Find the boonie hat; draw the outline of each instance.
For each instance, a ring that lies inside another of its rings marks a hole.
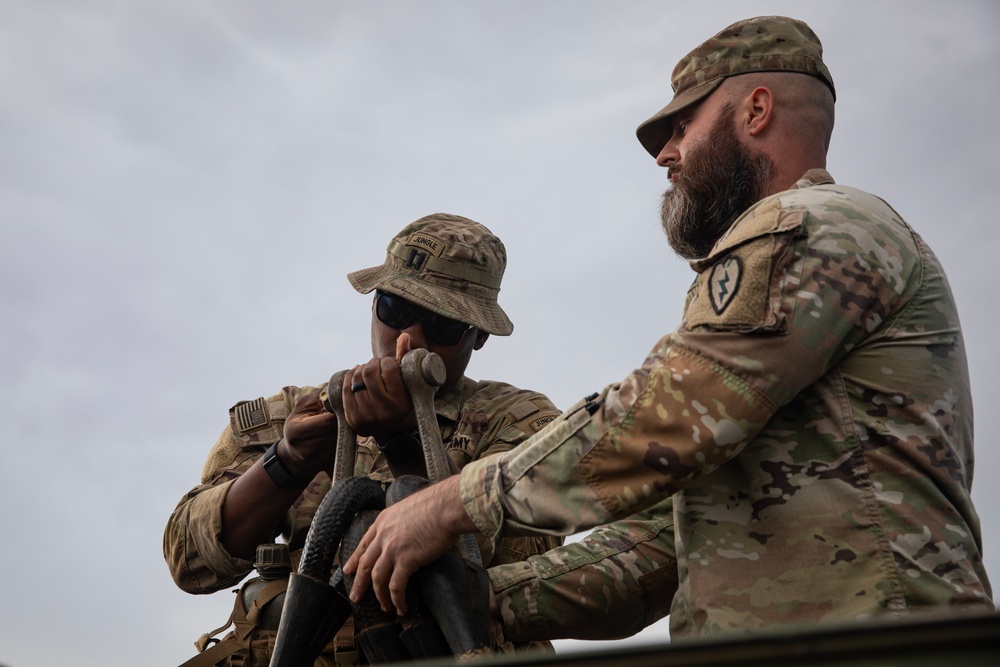
[[[825,83],[836,97],[832,76],[822,60],[822,46],[818,37],[807,24],[799,20],[781,16],[766,16],[742,20],[726,28],[687,54],[674,68],[671,79],[674,97],[668,105],[639,126],[636,133],[641,144],[655,158],[673,134],[669,117],[702,100],[717,88],[726,77],[753,72],[781,71],[803,73],[817,77]]]
[[[420,306],[440,315],[474,326],[490,334],[504,336],[512,334],[513,324],[496,301],[506,264],[506,252],[503,243],[484,226],[468,218],[444,213],[435,213],[419,219],[403,228],[389,243],[385,262],[381,265],[350,273],[347,278],[358,292],[365,294],[377,289],[401,296]]]

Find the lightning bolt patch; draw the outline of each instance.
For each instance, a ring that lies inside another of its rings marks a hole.
[[[742,264],[739,257],[731,256],[713,265],[709,279],[709,293],[711,304],[716,314],[720,315],[732,301],[738,290],[742,273]]]

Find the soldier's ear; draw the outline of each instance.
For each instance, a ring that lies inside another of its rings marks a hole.
[[[744,128],[749,137],[756,137],[767,130],[773,118],[774,104],[774,97],[770,89],[763,86],[757,86],[744,100],[743,108]]]
[[[478,350],[482,348],[485,344],[490,335],[489,333],[479,330],[478,329],[476,338],[476,342],[473,349]]]

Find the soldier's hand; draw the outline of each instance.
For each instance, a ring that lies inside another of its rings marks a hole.
[[[283,441],[279,445],[279,457],[292,474],[299,476],[311,476],[322,470],[332,470],[335,457],[337,440],[337,416],[327,411],[322,404],[319,397],[319,389],[299,395],[284,425]]]
[[[345,573],[356,575],[349,597],[356,602],[363,597],[370,585],[385,612],[394,607],[401,616],[407,612],[406,588],[409,578],[417,569],[434,560],[451,548],[460,534],[475,531],[475,526],[465,511],[459,491],[460,477],[454,476],[414,493],[380,512],[343,568]]]
[[[403,379],[400,364],[401,358],[409,348],[409,334],[402,334],[397,341],[397,357],[374,358],[363,365],[357,366],[348,373],[343,384],[343,399],[346,421],[356,433],[363,436],[387,437],[416,429],[416,422],[412,401]]]

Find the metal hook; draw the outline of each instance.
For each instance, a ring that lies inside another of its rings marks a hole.
[[[356,450],[356,434],[346,421],[343,402],[342,387],[348,371],[342,370],[332,375],[327,387],[321,390],[320,399],[327,410],[337,415],[338,433],[334,466],[332,474],[332,486],[336,486],[340,481],[353,477],[355,464]]]

